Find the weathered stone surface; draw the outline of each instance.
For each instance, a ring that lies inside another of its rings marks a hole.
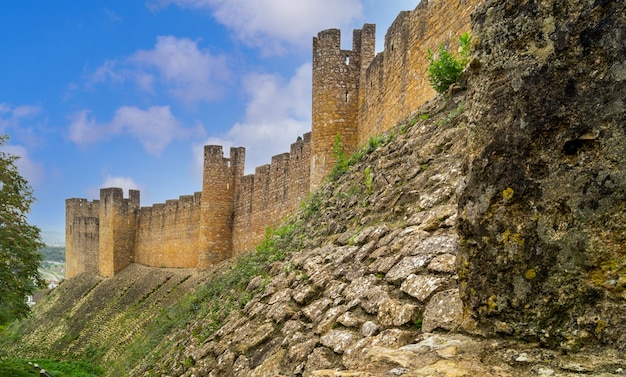
[[[324,296],[329,298],[333,300],[333,301],[337,299],[338,298],[343,297],[343,290],[349,285],[345,283],[340,281],[332,281],[326,288],[324,292]]]
[[[305,371],[311,372],[311,371],[328,369],[337,368],[341,365],[341,361],[340,356],[335,353],[330,349],[325,347],[316,347],[310,355],[308,356],[305,368]]]
[[[474,34],[480,42],[476,46],[472,73],[468,79],[473,103],[467,115],[471,124],[472,160],[468,179],[459,204],[459,230],[461,237],[463,299],[483,329],[493,332],[494,321],[507,322],[521,335],[558,348],[562,342],[580,337],[580,329],[575,320],[589,308],[604,308],[599,315],[613,331],[598,333],[599,342],[615,342],[626,337],[626,312],[615,312],[612,305],[623,290],[618,283],[624,267],[623,255],[626,226],[626,142],[624,102],[626,89],[621,75],[626,47],[625,41],[626,23],[623,16],[626,4],[621,1],[552,0],[532,3],[517,1],[512,3],[487,0],[477,10],[473,19]]]
[[[412,373],[412,376],[419,377],[439,376],[446,377],[468,377],[477,375],[486,376],[494,376],[486,373],[483,368],[475,369],[470,366],[472,365],[465,365],[456,362],[445,360],[439,360],[439,361],[424,367]]]
[[[463,318],[463,304],[460,297],[458,288],[441,292],[434,295],[429,301],[424,310],[422,327],[423,331],[428,332],[438,329],[452,330],[456,328],[460,325]]]
[[[444,253],[456,255],[458,250],[458,236],[455,234],[446,234],[444,235],[433,236],[424,240],[415,250],[412,254],[442,254]]]
[[[259,325],[255,323],[249,323],[238,329],[233,338],[232,342],[238,353],[243,354],[248,350],[270,339],[275,329],[274,325],[270,323],[266,323]]]
[[[318,322],[321,317],[326,309],[332,304],[332,300],[325,297],[320,299],[313,302],[307,306],[302,309],[302,312],[306,318],[308,318],[312,322]]]
[[[454,273],[456,270],[456,256],[449,254],[442,254],[436,256],[429,264],[427,268],[431,271],[436,272]]]
[[[412,275],[414,274],[408,276],[406,280],[402,284],[400,290],[414,297],[423,302],[432,295],[432,293],[440,289],[448,284],[449,279],[445,277],[430,275]]]
[[[364,297],[361,298],[360,306],[367,312],[371,314],[376,314],[378,311],[380,306],[385,300],[389,298],[389,295],[386,289],[380,286],[373,286],[366,291]]]
[[[392,299],[387,299],[381,303],[378,313],[377,319],[381,325],[386,327],[395,326],[401,326],[411,322],[416,319],[419,314],[419,309],[417,306],[410,304],[406,304],[398,300]]]
[[[214,372],[218,373],[222,373],[226,374],[231,371],[235,361],[235,354],[231,351],[227,349],[226,351],[219,356],[217,360],[217,364]]]
[[[369,337],[375,335],[379,332],[380,329],[377,324],[371,321],[364,322],[361,328],[361,335],[365,337]]]
[[[329,282],[333,280],[333,267],[330,265],[323,265],[322,267],[311,274],[310,277],[311,282],[318,288],[322,289],[326,287]]]
[[[233,366],[233,375],[237,377],[242,377],[249,376],[250,374],[250,362],[248,358],[244,355],[240,355],[235,362]]]
[[[373,273],[380,273],[385,274],[402,258],[402,254],[397,254],[389,256],[378,258],[377,260],[368,266],[368,270]]]
[[[287,302],[291,299],[292,291],[291,289],[283,289],[273,294],[267,302],[267,304],[272,305],[278,303],[282,303]]]
[[[309,324],[306,324],[299,320],[290,320],[285,322],[280,331],[283,336],[287,339],[291,339],[295,333],[300,333],[304,330],[308,330],[310,326]]]
[[[402,260],[395,265],[386,273],[385,278],[391,281],[396,282],[404,281],[408,276],[417,272],[425,268],[432,258],[433,256],[429,254],[419,254],[421,255],[412,256],[403,258]]]
[[[342,314],[344,313],[349,309],[345,306],[335,306],[326,311],[326,312],[321,319],[315,331],[316,334],[323,334],[331,330],[336,323],[336,319]]]
[[[304,304],[314,297],[317,291],[318,290],[314,287],[310,285],[306,285],[302,287],[301,287],[294,292],[292,296],[293,296],[294,301],[295,301],[299,304]]]
[[[376,284],[376,279],[373,275],[368,275],[353,280],[343,293],[347,301],[351,301],[356,299],[360,299],[365,296],[366,292],[373,286]]]
[[[271,318],[275,323],[281,323],[290,318],[295,314],[295,309],[287,302],[283,302],[272,305],[266,314],[267,318]]]
[[[337,318],[337,322],[346,327],[357,327],[361,325],[364,321],[363,319],[357,316],[353,313],[348,311],[348,312],[343,313],[342,315]]]
[[[372,363],[386,364],[400,367],[408,371],[413,370],[421,366],[436,362],[439,358],[435,355],[429,355],[425,354],[418,357],[415,353],[398,348],[393,348],[374,346],[368,350],[365,360]]]
[[[416,354],[421,354],[430,352],[443,350],[452,347],[456,347],[464,350],[465,353],[479,347],[479,342],[472,338],[471,337],[458,334],[437,334],[425,332],[420,336],[421,340],[417,343],[406,345],[400,348],[400,350],[412,352]]]
[[[332,330],[320,337],[320,343],[325,346],[333,350],[336,354],[341,354],[357,339],[357,335],[353,332],[348,330]]]
[[[343,364],[346,368],[355,369],[365,364],[368,353],[371,348],[376,346],[390,348],[398,348],[409,343],[413,339],[415,338],[415,332],[406,331],[394,328],[381,331],[378,335],[361,339],[355,342],[345,350],[342,356],[342,360]]]
[[[334,370],[330,370],[318,370],[311,373],[311,376],[316,377],[373,377],[376,376],[367,372],[355,371],[343,370],[345,371]]]
[[[365,244],[367,241],[368,243],[373,241],[376,242],[383,237],[389,232],[389,227],[385,224],[381,224],[383,225],[374,226],[366,228],[362,231],[359,234],[354,240],[354,243],[358,245]]]
[[[283,364],[282,363],[285,356],[286,351],[282,349],[278,349],[275,353],[271,353],[264,359],[262,363],[258,366],[250,373],[250,377],[263,377],[270,376],[281,377],[285,375],[279,372],[281,372],[283,368]]]
[[[314,337],[304,342],[295,344],[289,348],[288,356],[292,362],[299,363],[307,359],[317,344],[320,338]]]

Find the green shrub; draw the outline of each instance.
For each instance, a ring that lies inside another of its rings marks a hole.
[[[447,91],[450,86],[458,81],[463,70],[469,62],[470,49],[471,43],[471,34],[465,33],[459,37],[459,52],[456,58],[442,43],[439,46],[437,57],[429,48],[428,53],[429,67],[428,69],[429,81],[432,87],[439,93],[443,93]]]
[[[332,155],[335,160],[335,165],[332,170],[330,174],[331,181],[334,181],[346,171],[348,167],[348,163],[342,142],[341,137],[338,133],[334,140]]]

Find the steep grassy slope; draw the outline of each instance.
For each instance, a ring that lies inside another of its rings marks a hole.
[[[202,281],[203,275],[190,270],[150,269],[138,265],[134,265],[124,271],[115,279],[104,279],[92,274],[84,274],[63,283],[35,306],[31,317],[19,323],[14,324],[8,331],[2,349],[3,353],[32,358],[82,359],[107,366],[110,361],[119,359],[125,345],[132,343],[145,332],[147,326],[159,313],[175,304],[179,298]]]

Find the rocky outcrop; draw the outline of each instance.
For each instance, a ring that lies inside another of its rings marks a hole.
[[[462,94],[449,99],[432,102],[394,130],[375,150],[366,155],[335,182],[324,186],[315,199],[315,214],[308,214],[311,205],[300,213],[304,246],[283,261],[276,262],[269,268],[270,280],[264,292],[247,303],[242,312],[232,317],[226,325],[202,342],[190,336],[181,336],[180,341],[185,347],[164,358],[156,369],[149,369],[148,374],[176,370],[184,376],[283,376],[370,375],[401,375],[412,369],[422,368],[439,359],[437,352],[444,355],[458,354],[468,343],[453,349],[443,346],[434,350],[427,341],[432,336],[427,332],[456,330],[463,319],[463,308],[457,284],[456,265],[459,238],[455,226],[457,197],[464,184],[464,168],[467,139],[463,113],[464,98]],[[191,360],[192,367],[183,368],[178,360]],[[434,355],[419,361],[414,358],[431,351]],[[187,334],[192,334],[201,323],[190,324]],[[253,280],[248,288],[253,289],[257,283]]]
[[[626,98],[626,4],[621,1],[550,0],[546,1],[490,1],[483,3],[473,16],[473,30],[477,44],[470,67],[468,103],[468,128],[472,139],[470,175],[459,205],[459,229],[461,237],[461,270],[462,298],[475,319],[465,324],[466,329],[485,334],[501,333],[519,336],[550,346],[573,350],[594,342],[624,346],[626,342],[626,315],[624,311],[626,279],[626,113],[624,102]]]

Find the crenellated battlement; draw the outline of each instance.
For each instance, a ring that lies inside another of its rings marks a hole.
[[[124,199],[122,188],[104,188],[100,190],[99,232],[98,255],[98,267],[100,276],[110,277],[134,262],[134,253],[136,222],[137,216],[140,206],[140,194],[138,190],[129,190],[129,199]]]
[[[273,156],[270,163],[256,168],[256,173],[244,176],[245,148],[230,148],[230,157],[225,157],[222,146],[206,146],[204,156],[203,191],[173,199],[147,207],[140,207],[140,192],[130,189],[128,198],[124,198],[122,188],[104,188],[100,190],[100,199],[91,202],[84,199],[66,199],[66,222],[67,278],[88,271],[96,271],[102,276],[112,276],[132,262],[154,267],[203,268],[255,247],[264,235],[266,226],[275,225],[298,206],[309,190],[310,138],[308,133],[291,145],[291,152]]]
[[[341,50],[341,34],[339,29],[331,29],[320,32],[313,40],[312,124],[312,137],[311,186],[312,190],[320,185],[335,163],[331,153],[336,135],[340,135],[343,146],[347,153],[351,153],[356,149],[358,140],[358,124],[360,85],[362,74],[367,68],[363,65],[368,63],[374,58],[375,32],[375,25],[367,24],[362,29],[354,30],[353,35],[353,50]]]
[[[483,0],[442,0],[434,2],[423,1],[414,10],[401,12],[386,32],[384,51],[375,55],[375,24],[366,24],[352,33],[352,50],[341,49],[341,33],[339,29],[330,29],[319,32],[312,40],[312,130],[290,146],[290,152],[274,156],[269,164],[257,167],[254,174],[244,176],[245,151],[244,147],[230,148],[229,157],[225,157],[222,146],[212,145],[205,146],[202,191],[149,207],[139,208],[139,191],[131,190],[128,199],[124,199],[121,189],[111,188],[101,189],[100,200],[70,199],[66,200],[66,226],[67,276],[71,277],[85,271],[97,271],[104,276],[111,276],[129,264],[134,262],[156,267],[191,267],[204,268],[243,252],[252,250],[263,238],[266,227],[279,224],[285,217],[294,212],[309,193],[323,183],[334,164],[333,147],[336,136],[340,135],[345,152],[349,155],[372,136],[385,132],[435,95],[427,80],[427,50],[443,43],[455,45],[459,35],[470,29],[470,13]]]
[[[74,276],[86,271],[98,271],[99,216],[99,200],[90,201],[80,198],[72,198],[66,200],[66,276]]]

